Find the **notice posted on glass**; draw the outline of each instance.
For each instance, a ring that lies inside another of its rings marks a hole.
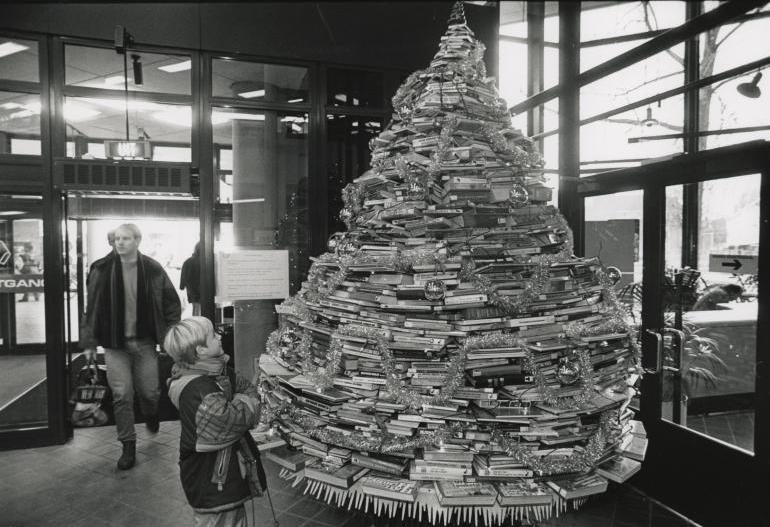
[[[216,302],[243,300],[283,299],[289,297],[289,258],[287,250],[240,250],[218,252],[216,260]]]

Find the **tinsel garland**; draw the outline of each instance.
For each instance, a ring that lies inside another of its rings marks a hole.
[[[318,303],[321,300],[325,299],[337,289],[345,279],[347,275],[347,266],[353,261],[352,257],[341,255],[330,255],[327,253],[312,264],[308,272],[308,279],[305,286],[299,291],[298,295],[314,303]],[[318,263],[328,261],[327,255],[331,256],[333,261],[340,268],[329,276],[325,272],[326,267]]]
[[[338,336],[333,335],[330,344],[326,362],[324,366],[318,366],[313,363],[313,354],[308,352],[307,358],[303,363],[303,374],[309,378],[315,386],[317,391],[322,391],[333,386],[333,380],[336,375],[342,356],[342,342]]]
[[[593,467],[595,463],[604,453],[605,447],[617,433],[618,427],[616,423],[618,419],[618,413],[615,409],[600,413],[600,423],[597,431],[589,437],[585,449],[574,451],[570,456],[550,458],[546,456],[539,456],[532,453],[530,449],[524,447],[518,438],[511,438],[498,429],[492,430],[491,441],[502,447],[508,456],[521,463],[533,469],[537,475],[544,476],[565,473],[586,471]]]
[[[364,190],[361,185],[358,185],[354,183],[350,183],[344,187],[342,191],[342,196],[345,208],[350,210],[354,213],[360,212],[364,202]]]
[[[578,368],[578,380],[581,386],[580,392],[574,396],[560,397],[557,390],[548,386],[546,377],[538,366],[531,348],[526,347],[525,367],[532,373],[536,389],[547,405],[557,408],[582,408],[587,406],[595,393],[593,379],[593,367],[590,358],[590,353],[585,349],[578,349],[574,351]]]
[[[406,438],[383,431],[379,433],[365,435],[360,432],[343,433],[333,430],[328,430],[303,414],[288,402],[283,402],[277,408],[263,410],[260,422],[271,424],[284,415],[301,427],[312,437],[325,443],[345,448],[383,454],[406,451],[431,445],[440,446],[453,437],[463,434],[469,426],[459,423],[440,426],[434,430],[423,430],[419,435],[412,438]],[[491,431],[491,442],[497,444],[514,460],[531,468],[540,476],[589,470],[603,454],[607,443],[615,442],[621,431],[618,421],[619,414],[617,410],[608,410],[600,414],[599,426],[596,432],[589,436],[585,447],[567,456],[552,457],[536,455],[520,441],[519,437],[511,437],[497,427]]]

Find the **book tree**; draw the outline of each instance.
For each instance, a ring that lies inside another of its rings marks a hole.
[[[483,64],[484,48],[467,25],[461,1],[452,7],[448,28],[429,67],[409,75],[393,98],[393,120],[371,143],[371,168],[343,190],[344,207],[340,214],[348,230],[330,237],[328,252],[314,259],[300,292],[277,307],[282,325],[270,335],[260,366],[264,399],[263,420],[270,428],[261,437],[280,435],[287,444],[266,454],[282,467],[281,475],[305,486],[305,492],[340,506],[417,520],[498,524],[511,520],[544,520],[607,489],[607,478],[622,482],[637,470],[647,445],[644,430],[628,408],[640,370],[638,348],[612,288],[620,273],[595,260],[573,256],[570,231],[561,213],[549,203],[552,191],[544,184],[543,163],[532,142],[511,126],[510,116]]]

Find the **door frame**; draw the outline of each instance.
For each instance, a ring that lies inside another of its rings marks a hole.
[[[756,349],[756,383],[754,397],[755,418],[753,455],[688,429],[661,420],[661,373],[648,373],[643,376],[640,413],[650,440],[648,455],[641,472],[631,483],[640,487],[649,494],[703,525],[755,525],[760,516],[766,519],[768,504],[761,491],[770,473],[770,352],[770,313],[767,308],[770,303],[770,265],[760,265]],[[667,186],[693,183],[757,173],[761,174],[759,262],[770,262],[770,141],[753,141],[747,143],[690,154],[684,154],[642,166],[608,172],[580,179],[579,198],[636,190],[643,190],[643,248],[642,351],[642,366],[648,371],[655,370],[658,362],[654,336],[647,333],[647,329],[658,331],[663,327],[663,314],[660,310],[665,262],[665,190]]]

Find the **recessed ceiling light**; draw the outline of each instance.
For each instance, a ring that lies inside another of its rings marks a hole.
[[[304,101],[304,99],[302,98],[295,98],[297,99],[293,99],[286,101],[289,103],[299,103]]]
[[[260,90],[256,90],[245,92],[239,93],[238,96],[245,98],[251,98],[262,97],[266,94],[264,89],[258,89]]]
[[[11,210],[9,211],[0,211],[0,216],[5,216],[22,215],[27,213],[23,211],[17,211]]]
[[[105,78],[104,80],[104,84],[112,86],[113,85],[124,83],[124,76],[120,75],[116,75],[118,76],[113,76]]]
[[[0,57],[4,57],[24,50],[29,49],[28,46],[22,45],[11,41],[0,44]]]
[[[172,73],[189,70],[191,69],[191,60],[187,60],[180,62],[163,66],[159,66],[158,69],[167,72]]]

